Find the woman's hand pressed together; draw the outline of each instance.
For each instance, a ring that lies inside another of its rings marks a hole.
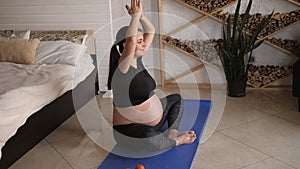
[[[143,12],[143,9],[142,5],[141,0],[131,0],[131,5],[130,7],[127,3],[126,5],[127,6],[125,6],[127,10],[129,15],[136,15],[141,16]]]

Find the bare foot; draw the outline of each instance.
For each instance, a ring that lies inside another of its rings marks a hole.
[[[170,129],[168,136],[169,139],[173,139],[173,140],[180,135],[180,132],[178,130],[174,129]]]
[[[196,134],[192,130],[180,133],[178,130],[172,129],[171,129],[169,133],[168,138],[176,141],[176,146],[178,146],[182,144],[189,144],[193,142],[196,138]]]
[[[175,137],[176,145],[177,146],[184,144],[188,144],[193,143],[196,138],[196,135],[194,133],[186,132],[185,133],[181,135],[176,138]]]

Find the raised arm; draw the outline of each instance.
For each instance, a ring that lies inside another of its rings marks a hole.
[[[128,12],[131,16],[131,20],[126,34],[126,43],[123,51],[119,61],[119,66],[120,70],[124,73],[129,69],[130,65],[134,65],[134,55],[137,43],[138,24],[140,20],[142,13],[142,5],[140,1],[141,0],[131,0],[131,6],[126,5],[126,8]]]
[[[148,50],[152,43],[155,33],[155,29],[153,25],[149,19],[143,14],[142,15],[140,21],[141,25],[142,24],[144,32],[144,36],[145,50]]]

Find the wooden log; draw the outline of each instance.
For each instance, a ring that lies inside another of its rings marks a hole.
[[[291,74],[292,72],[292,67],[290,66],[281,66],[283,67],[272,65],[261,65],[259,66],[250,64],[249,67],[247,74],[248,79],[247,83],[248,85],[256,88],[265,87],[269,85],[275,81],[282,78],[287,76]]]
[[[184,0],[183,2],[206,13],[212,13],[221,9],[231,3],[235,1],[235,0],[216,1],[214,0]]]
[[[296,51],[299,47],[299,46],[296,40],[287,39],[275,38],[274,37],[270,39],[265,39],[270,42],[274,45],[275,45],[280,48],[281,48],[290,52],[292,52]]]

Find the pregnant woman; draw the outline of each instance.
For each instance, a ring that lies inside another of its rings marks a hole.
[[[131,18],[130,24],[120,29],[117,33],[115,42],[111,49],[110,58],[110,66],[108,82],[108,87],[112,89],[113,93],[113,124],[114,132],[130,137],[137,138],[147,138],[147,142],[155,149],[165,149],[185,144],[192,143],[196,137],[194,131],[179,132],[178,128],[183,112],[183,105],[182,97],[178,94],[172,94],[160,99],[154,92],[156,85],[154,80],[145,68],[142,61],[143,57],[153,41],[155,30],[152,24],[143,13],[141,0],[131,0],[131,5],[126,5],[126,8]],[[125,140],[119,139],[115,136],[116,141],[121,144]],[[164,131],[163,127],[166,122],[168,125],[168,130]],[[143,31],[137,28],[139,23],[143,26]]]

